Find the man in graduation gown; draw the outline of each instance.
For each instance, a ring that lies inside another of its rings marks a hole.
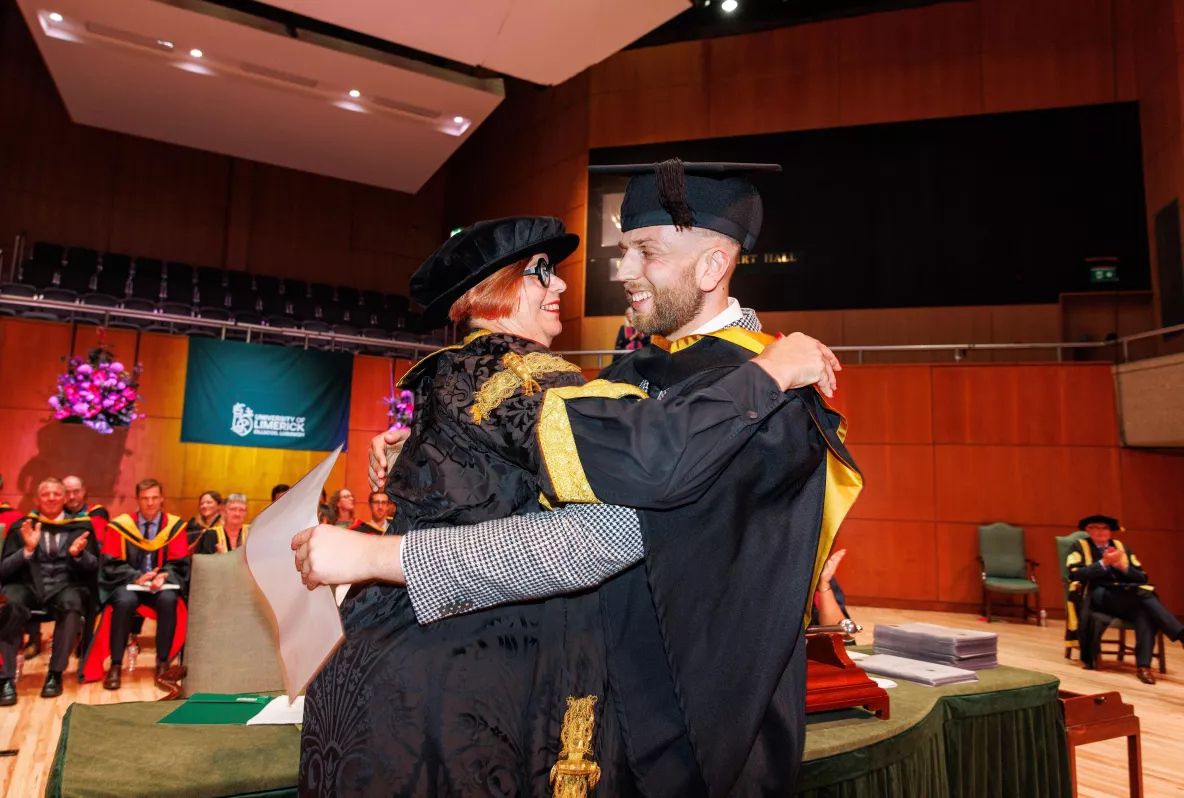
[[[110,521],[102,548],[100,579],[101,598],[104,608],[84,666],[83,680],[94,681],[101,677],[104,658],[109,654],[111,659],[103,684],[105,689],[116,690],[121,686],[121,667],[135,613],[155,618],[157,623],[155,674],[158,680],[184,643],[187,616],[184,597],[188,584],[190,565],[185,519],[163,512],[163,488],[157,480],[147,478],[136,485],[136,497],[139,510],[134,514],[124,514]]]
[[[404,540],[400,561],[419,623],[433,622],[459,612],[592,586],[625,568],[599,588],[606,628],[608,666],[617,693],[615,704],[637,788],[649,796],[790,794],[804,745],[805,644],[803,630],[809,602],[839,525],[863,483],[844,444],[845,424],[813,389],[803,389],[757,433],[701,499],[671,509],[620,514],[622,508],[570,505],[553,513],[504,519],[479,527],[409,533]],[[670,400],[717,381],[755,356],[772,338],[761,333],[758,319],[727,295],[739,251],[753,248],[762,218],[760,198],[750,181],[723,166],[669,163],[634,168],[622,209],[622,277],[640,330],[656,335],[652,344],[610,366],[601,377],[640,386],[654,400]],[[547,492],[555,502],[637,504],[648,475],[621,466],[646,460],[619,451],[618,412],[599,382],[547,392],[537,427]],[[662,443],[636,435],[630,445],[644,448]]]
[[[385,535],[389,527],[389,518],[392,508],[392,502],[384,490],[376,490],[371,492],[368,501],[371,517],[368,521],[357,520],[349,529],[366,532],[370,534]]]
[[[1082,664],[1088,669],[1093,669],[1105,625],[1095,622],[1097,614],[1125,620],[1135,628],[1135,653],[1137,676],[1145,684],[1156,684],[1151,664],[1156,635],[1159,631],[1174,642],[1184,639],[1184,625],[1162,605],[1140,561],[1133,551],[1113,535],[1121,530],[1118,520],[1101,514],[1082,519],[1078,527],[1090,536],[1080,539],[1067,556],[1066,563],[1070,581],[1071,613],[1066,625],[1066,639],[1079,643]]]
[[[61,481],[52,478],[42,481],[37,490],[37,509],[16,523],[6,537],[0,558],[0,581],[7,602],[21,618],[27,618],[32,610],[47,610],[55,623],[51,656],[41,696],[49,698],[61,695],[63,674],[83,628],[84,616],[92,614],[97,595],[97,576],[99,568],[99,546],[90,519],[85,516],[74,517],[64,509],[65,489]],[[14,683],[16,654],[20,644],[22,627],[8,624],[0,642],[0,707],[16,703]]]

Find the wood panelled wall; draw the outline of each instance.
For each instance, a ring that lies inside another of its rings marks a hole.
[[[8,267],[15,234],[25,232],[30,239],[207,265],[330,282],[405,294],[410,273],[438,246],[443,234],[443,175],[438,175],[414,196],[78,125],[71,122],[26,25],[13,0],[0,0],[0,243]]]
[[[1183,0],[975,0],[817,23],[754,34],[622,51],[559,87],[547,90],[522,89],[451,161],[446,213],[451,225],[481,217],[533,212],[562,214],[582,232],[584,221],[572,218],[573,202],[584,202],[585,182],[577,167],[586,162],[579,149],[670,142],[672,155],[683,140],[1136,100],[1141,104],[1149,215],[1180,191],[1182,179],[1180,63]],[[1079,303],[1062,314],[1057,307],[945,308],[788,315],[806,318],[832,341],[846,343],[921,343],[962,341],[968,332],[996,341],[1078,340],[1082,333],[1100,341],[1109,330],[1095,310]],[[619,320],[604,317],[578,320],[583,291],[582,250],[564,264],[565,277],[581,275],[563,312],[567,326],[559,346],[570,349],[610,347]],[[543,177],[562,152],[572,184],[551,185]],[[1126,314],[1121,325],[1148,329],[1155,323],[1145,307]],[[458,194],[479,193],[479,203]]]
[[[164,334],[140,334],[123,330],[110,330],[107,342],[122,361],[131,363],[136,356],[144,366],[141,387],[143,417],[126,429],[103,436],[81,426],[55,422],[46,403],[70,353],[83,354],[96,343],[96,328],[59,323],[0,318],[0,372],[11,376],[9,389],[0,394],[0,472],[5,478],[0,498],[25,510],[33,506],[37,482],[48,476],[80,475],[88,485],[92,499],[118,512],[134,510],[134,486],[139,480],[153,476],[164,484],[167,510],[187,518],[195,513],[197,497],[206,490],[245,493],[252,517],[270,501],[270,488],[278,483],[294,483],[324,457],[326,453],[180,443],[180,434],[187,360],[187,338]],[[387,427],[386,407],[381,398],[389,395],[392,370],[397,380],[411,364],[406,361],[355,355],[352,389],[348,450],[338,461],[326,487],[329,492],[346,486],[359,495],[359,512],[363,513],[367,486],[367,449],[370,438]]]
[[[1097,512],[1117,516],[1126,528],[1124,539],[1143,560],[1167,607],[1184,615],[1184,586],[1176,576],[1184,571],[1184,456],[1123,449],[1118,446],[1114,390],[1109,367],[1101,363],[961,366],[857,366],[844,369],[835,404],[850,420],[848,443],[865,477],[866,489],[840,531],[836,544],[849,550],[838,575],[851,603],[973,611],[981,597],[976,527],[998,521],[1024,527],[1028,555],[1039,562],[1040,601],[1053,615],[1064,608],[1054,537],[1072,532],[1080,518]]]

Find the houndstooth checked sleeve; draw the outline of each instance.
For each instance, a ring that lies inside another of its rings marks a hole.
[[[639,519],[634,509],[610,505],[570,504],[555,511],[516,516],[472,525],[413,530],[404,537],[401,558],[407,587],[418,622],[423,625],[455,615],[504,604],[541,598],[593,587],[642,559],[643,547]]]

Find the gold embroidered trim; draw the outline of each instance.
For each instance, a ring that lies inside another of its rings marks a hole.
[[[502,357],[501,364],[503,369],[489,378],[477,392],[474,405],[469,409],[473,422],[479,424],[490,417],[493,411],[521,388],[524,396],[530,396],[542,389],[533,376],[561,372],[581,372],[580,368],[558,356],[540,352],[532,352],[524,356],[509,351]]]
[[[643,399],[648,397],[640,388],[626,383],[615,383],[604,380],[595,380],[582,386],[554,388],[545,392],[537,426],[539,449],[549,476],[555,499],[562,502],[600,503],[586,477],[572,432],[565,402],[570,399],[587,398],[619,399],[626,396],[633,396]]]
[[[561,731],[561,748],[558,761],[551,770],[550,781],[553,786],[553,798],[586,798],[590,789],[594,789],[599,781],[601,773],[599,766],[594,760],[592,742],[595,723],[594,706],[598,699],[595,695],[581,698],[567,697],[567,706]]]

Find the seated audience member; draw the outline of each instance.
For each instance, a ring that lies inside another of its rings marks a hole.
[[[4,530],[11,528],[13,524],[24,516],[19,509],[14,508],[6,502],[0,502],[0,524],[4,525]],[[2,475],[0,475],[0,489],[2,489],[4,484],[4,480]],[[0,537],[5,533],[0,530]]]
[[[7,603],[16,612],[18,621],[34,610],[48,610],[55,624],[49,669],[40,695],[46,698],[58,697],[62,692],[62,677],[83,628],[84,616],[92,614],[97,595],[97,576],[99,568],[99,545],[89,518],[71,516],[65,509],[65,488],[61,480],[50,478],[41,482],[37,491],[37,509],[16,523],[5,539],[0,559],[0,580]],[[7,634],[0,639],[0,707],[16,704],[17,696],[14,683],[16,655],[22,631],[20,624],[7,626]]]
[[[109,518],[108,511],[102,505],[89,503],[86,485],[80,477],[72,475],[66,477],[61,481],[65,492],[65,514],[72,519],[89,519],[92,529],[90,537],[94,542],[97,551],[101,544]],[[32,617],[26,627],[29,641],[23,653],[27,660],[38,656],[41,652],[40,618]],[[97,593],[92,592],[90,596],[92,601],[97,600]]]
[[[833,626],[850,617],[845,606],[845,597],[834,575],[840,562],[847,552],[844,548],[832,553],[825,563],[819,579],[819,585],[813,597],[810,625]]]
[[[188,521],[186,529],[187,539],[191,551],[195,549],[208,531],[220,524],[223,510],[223,497],[216,491],[205,491],[199,496],[198,507],[198,513]]]
[[[642,348],[650,343],[651,337],[633,326],[633,310],[631,306],[625,310],[625,323],[619,328],[614,347],[617,350],[627,350],[631,352]],[[613,362],[615,362],[625,355],[614,355]]]
[[[368,501],[371,517],[368,521],[357,521],[350,528],[356,531],[361,531],[373,534],[382,535],[387,532],[389,525],[389,518],[392,508],[392,504],[387,494],[381,490],[371,492]]]
[[[245,494],[231,493],[226,498],[221,523],[203,534],[196,546],[194,554],[209,554],[224,553],[239,548],[244,544],[249,531],[249,525],[245,523],[248,505]]]
[[[290,490],[290,486],[282,483],[273,487],[271,491],[271,503],[275,502]]]
[[[350,490],[342,488],[331,495],[328,502],[329,514],[326,523],[340,527],[351,528],[355,522],[355,511],[356,499]]]
[[[1155,684],[1151,663],[1156,632],[1161,631],[1171,640],[1180,641],[1184,635],[1184,626],[1162,605],[1138,558],[1114,533],[1122,531],[1116,519],[1101,515],[1083,518],[1078,526],[1090,536],[1079,540],[1065,560],[1070,580],[1070,617],[1066,625],[1066,640],[1077,640],[1085,669],[1093,669],[1103,628],[1091,623],[1092,612],[1096,612],[1127,621],[1135,628],[1135,655],[1138,679],[1146,684]]]
[[[188,583],[190,564],[185,521],[163,511],[163,489],[158,480],[146,479],[136,485],[137,513],[120,516],[110,522],[102,550],[100,573],[100,587],[105,599],[105,611],[85,663],[83,677],[92,681],[102,674],[102,663],[109,650],[111,662],[102,686],[114,691],[121,686],[121,667],[134,615],[142,606],[155,614],[157,625],[157,653],[156,676],[162,674],[183,645],[186,619],[183,595]]]

